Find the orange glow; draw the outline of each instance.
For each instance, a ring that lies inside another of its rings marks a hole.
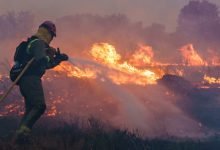
[[[182,47],[180,50],[184,59],[183,62],[185,65],[190,66],[206,66],[207,64],[207,62],[206,62],[202,59],[194,48],[192,44],[188,44],[188,45]]]
[[[0,116],[4,116],[15,113],[16,114],[21,115],[24,113],[19,111],[21,109],[21,105],[15,104],[17,103],[11,103],[13,104],[9,104],[5,106],[4,105],[4,109],[2,109],[6,111],[1,111],[0,114]]]
[[[61,114],[61,112],[57,110],[57,105],[62,103],[62,100],[60,99],[56,99],[58,100],[53,100],[53,101],[50,108],[47,112],[46,115],[51,117],[55,116],[59,114]]]
[[[152,47],[141,44],[137,45],[139,46],[139,49],[135,51],[136,52],[132,55],[130,61],[129,59],[129,63],[130,63],[135,66],[141,66],[148,65],[152,65],[152,59],[154,55]]]
[[[116,65],[117,65],[118,62],[121,58],[121,56],[117,53],[115,47],[107,43],[97,43],[92,46],[91,53],[93,57],[93,59],[104,64],[111,65],[109,66]]]
[[[93,79],[97,79],[99,74],[104,75],[108,78],[113,82],[117,84],[135,84],[139,85],[156,84],[157,79],[161,78],[165,73],[181,76],[185,75],[184,69],[179,68],[185,66],[206,66],[209,64],[202,59],[194,48],[192,44],[184,45],[180,50],[182,54],[183,58],[183,64],[160,63],[153,60],[154,55],[152,47],[145,45],[139,43],[138,48],[133,54],[128,61],[122,61],[122,56],[117,52],[115,47],[108,43],[96,43],[92,45],[90,52],[91,57],[94,63],[98,63],[103,67],[97,67],[93,65],[83,65],[85,66],[78,65],[74,65],[66,63],[62,63],[53,70],[66,73],[68,77],[85,78]],[[165,68],[173,65],[174,69],[169,70]],[[146,66],[149,68],[151,69],[146,69]],[[179,67],[175,69],[175,66]],[[139,69],[144,67],[145,69]]]
[[[48,112],[47,115],[48,116],[53,117],[51,116],[56,116],[58,114],[56,106],[52,106]]]
[[[116,51],[116,49],[111,45],[107,43],[101,43],[99,44],[94,44],[91,51],[91,55],[92,55],[94,60],[98,61],[99,63],[107,65],[110,68],[116,70],[116,72],[114,71],[110,71],[108,72],[108,76],[114,83],[119,84],[134,84],[143,85],[152,84],[156,84],[156,80],[160,78],[163,75],[161,74],[159,75],[154,73],[154,72],[149,70],[143,69],[139,69],[133,66],[126,61],[121,63],[120,61],[121,57]]]
[[[208,77],[210,76],[205,75],[204,77],[204,81],[205,81],[210,84],[220,84],[220,78]]]
[[[96,78],[96,72],[91,69],[93,68],[86,68],[83,70],[77,67],[67,63],[63,63],[53,69],[55,71],[61,72],[65,72],[66,73],[68,77],[86,78]]]
[[[94,43],[89,52],[90,56],[86,56],[86,58],[76,58],[78,59],[70,58],[74,61],[67,62],[63,62],[52,70],[59,73],[46,74],[43,78],[44,81],[48,82],[54,82],[57,77],[61,77],[66,79],[70,79],[75,78],[84,79],[84,78],[103,82],[110,81],[118,85],[138,85],[143,86],[157,84],[157,80],[162,78],[162,76],[166,74],[170,74],[185,77],[189,77],[190,82],[192,82],[189,74],[193,73],[195,72],[199,74],[199,81],[195,82],[196,87],[205,89],[215,87],[220,87],[220,78],[211,77],[205,74],[212,74],[212,68],[208,66],[220,65],[218,55],[210,52],[210,56],[207,60],[207,62],[201,58],[192,44],[184,45],[180,50],[183,57],[183,63],[169,63],[171,62],[164,63],[158,62],[153,59],[154,55],[153,48],[147,45],[139,44],[138,47],[130,57],[126,57],[127,61],[118,53],[116,48],[112,45],[108,43]],[[70,89],[64,89],[64,92],[60,95],[54,91],[50,91],[48,92],[52,102],[48,103],[48,108],[45,114],[47,116],[53,117],[62,114],[59,106],[63,102],[69,98],[72,98],[70,93],[76,94],[68,87]],[[0,112],[0,116],[4,116],[14,114],[22,115],[24,114],[22,105],[15,103],[2,107],[4,111]],[[0,82],[7,81],[6,84],[9,83],[9,76],[4,74],[0,74]],[[169,91],[163,91],[165,96],[174,97],[176,94]],[[1,86],[3,87],[0,91],[0,96],[5,90],[5,86]],[[214,67],[215,75],[218,73]],[[199,71],[196,66],[203,66],[199,67]],[[193,79],[197,74],[193,75]],[[131,87],[129,86],[122,86],[125,87]],[[67,80],[66,82],[71,80]],[[195,69],[196,71],[192,70]]]
[[[104,72],[101,74],[105,74],[110,80],[117,84],[135,84],[139,85],[156,84],[156,80],[163,76],[164,72],[161,70],[154,71],[145,69],[139,69],[135,67],[126,61],[122,62],[121,63],[121,58],[120,54],[118,54],[114,46],[107,43],[95,43],[92,47],[90,53],[94,61],[97,62],[106,68],[104,71],[94,67],[90,66],[84,66],[82,70],[81,68],[83,67],[74,66],[67,63],[63,63],[59,66],[58,66],[53,70],[60,72],[65,72],[69,78],[70,77],[85,78],[95,79],[100,72]],[[152,48],[148,47],[149,46],[140,45],[140,49],[137,51],[141,51],[144,56],[143,58],[145,59],[143,63],[150,63],[151,57],[153,57],[153,53]],[[133,56],[133,62],[137,62],[141,60],[141,56],[136,55],[140,52],[135,52]],[[147,55],[145,58],[145,54],[149,54],[149,58]],[[134,59],[137,58],[137,60]]]

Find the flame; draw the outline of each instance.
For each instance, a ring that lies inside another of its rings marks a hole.
[[[66,73],[68,77],[86,78],[92,78],[92,79],[96,78],[96,73],[93,69],[92,71],[92,68],[86,68],[83,70],[77,67],[72,65],[73,64],[63,63],[53,69],[55,71],[61,72],[65,72]]]
[[[205,75],[204,77],[204,81],[205,81],[210,84],[220,84],[220,78],[216,78]]]
[[[163,75],[159,75],[155,73],[152,71],[144,69],[139,69],[133,66],[126,61],[121,63],[120,64],[121,58],[121,56],[117,53],[115,48],[114,46],[107,43],[97,43],[92,46],[91,52],[90,52],[93,57],[94,60],[99,62],[99,63],[107,65],[109,68],[119,71],[117,72],[111,72],[111,70],[108,74],[108,77],[114,82],[117,84],[129,84],[134,83],[140,85],[152,84],[156,84],[156,80],[160,78]]]
[[[119,60],[121,59],[121,56],[117,53],[115,47],[107,43],[97,43],[93,45],[90,53],[92,54],[94,60],[95,60],[104,64],[106,64],[110,66],[117,65]]]
[[[120,64],[118,70],[119,68],[121,72],[117,73],[110,72],[109,74],[109,78],[112,79],[113,82],[117,84],[132,84],[134,83],[138,85],[156,84],[156,80],[160,78],[160,77],[155,74],[154,72],[147,70],[140,70],[132,66],[126,62],[122,64]]]
[[[100,72],[103,74],[113,82],[117,84],[135,84],[139,85],[156,84],[157,79],[161,78],[165,73],[167,73],[182,76],[184,75],[184,70],[182,69],[167,70],[167,69],[163,67],[171,66],[176,67],[184,65],[189,66],[206,66],[209,64],[202,59],[194,48],[192,44],[184,45],[180,50],[182,54],[183,58],[183,64],[178,64],[162,63],[153,61],[153,57],[154,55],[152,47],[143,44],[139,44],[137,49],[128,61],[122,61],[121,54],[117,53],[116,48],[112,45],[108,43],[95,43],[91,48],[90,53],[93,60],[98,63],[105,67],[109,68],[108,70],[102,71],[93,66],[73,66],[67,63],[63,63],[59,66],[54,69],[55,71],[64,72],[66,73],[68,77],[87,78],[93,79],[97,79]],[[151,67],[151,69],[140,69],[136,67],[142,67],[146,66]]]
[[[53,69],[54,71],[62,73],[61,75],[65,74],[68,78],[79,78],[98,79],[101,75],[105,76],[100,79],[103,83],[107,79],[111,80],[114,83],[119,85],[124,84],[134,84],[138,85],[145,86],[149,84],[156,84],[156,81],[162,77],[165,73],[174,75],[183,76],[187,73],[186,68],[193,66],[206,66],[209,64],[202,59],[194,48],[192,44],[184,45],[180,50],[183,56],[183,64],[161,63],[153,60],[154,55],[152,47],[143,44],[139,44],[137,49],[131,56],[127,61],[123,61],[122,56],[117,52],[115,47],[108,43],[96,43],[92,45],[89,55],[90,53],[92,60],[88,60],[88,66],[86,63],[82,64],[73,65],[67,62],[61,64]],[[46,115],[52,117],[61,114],[61,112],[59,109],[59,105],[65,100],[60,97],[57,97],[53,91],[49,92],[52,101],[49,105]],[[22,108],[20,104],[15,103],[2,107],[4,111],[0,112],[0,116],[9,115],[15,113],[21,115],[24,113]],[[202,70],[201,73],[203,73],[204,77],[202,76],[204,82],[199,83],[199,88],[209,88],[214,86],[210,84],[220,84],[220,78],[211,77],[207,75]],[[59,74],[51,73],[54,75],[49,74],[44,76],[43,80],[48,81],[53,81]],[[216,54],[212,53],[212,61],[208,60],[211,64],[208,65],[215,65],[219,64],[219,59]],[[0,74],[0,81],[4,81],[9,80],[9,76],[4,74]],[[65,93],[61,97],[71,97],[70,92],[69,94],[67,89]],[[170,96],[174,96],[174,94],[168,91],[164,95]],[[4,86],[0,91],[0,95],[3,94]]]
[[[192,44],[188,44],[188,45],[183,46],[180,50],[184,59],[183,62],[185,65],[190,66],[203,66],[205,65],[206,67],[207,63],[208,62],[206,62],[202,59],[194,48]]]
[[[137,45],[139,46],[139,49],[135,51],[135,52],[131,57],[129,61],[129,62],[135,66],[139,66],[152,65],[152,59],[154,55],[152,47],[141,44]]]
[[[63,63],[55,68],[54,67],[54,71],[62,72],[66,73],[68,77],[87,78],[97,79],[97,75],[101,72],[102,76],[104,73],[108,79],[112,80],[115,84],[135,84],[139,85],[156,84],[156,80],[160,78],[164,73],[163,71],[159,70],[155,71],[144,69],[139,69],[135,67],[128,62],[127,61],[121,62],[121,55],[117,53],[117,52],[114,46],[107,43],[95,43],[92,47],[90,53],[92,57],[93,61],[94,61],[100,64],[106,68],[104,71],[99,68],[95,68],[94,66],[84,66],[82,67],[78,66],[74,66],[67,63]],[[150,63],[150,60],[153,55],[152,48],[148,47],[149,46],[140,45],[140,49],[136,52],[134,53],[133,58],[133,62],[137,62],[141,60],[141,56],[137,56],[137,55],[139,51],[143,51],[143,55],[144,54],[148,53],[150,56],[149,58],[145,57],[146,62],[148,58],[148,63]],[[137,60],[134,59],[137,58]]]

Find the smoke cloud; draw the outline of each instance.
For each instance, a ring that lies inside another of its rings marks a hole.
[[[219,46],[220,40],[220,23],[219,8],[214,4],[207,1],[190,1],[188,5],[184,6],[181,10],[178,20],[178,24],[176,32],[176,36],[179,36],[179,41],[183,41],[180,44],[182,45],[186,43],[192,43],[200,50],[200,54],[207,57],[208,53],[207,49],[215,50],[214,51],[219,57],[219,51],[218,51],[220,44]]]
[[[7,14],[0,16],[0,40],[9,40],[15,38],[19,38],[27,36],[31,32],[33,24],[34,18],[34,16],[29,12],[21,12],[17,14],[16,14],[13,12],[8,12]]]
[[[181,56],[179,52],[180,47],[186,44],[192,43],[203,57],[212,54],[219,55],[218,49],[220,41],[220,18],[218,12],[218,6],[207,1],[195,1],[191,1],[181,9],[177,22],[178,23],[176,31],[172,33],[167,33],[165,25],[155,23],[150,26],[143,26],[143,22],[133,22],[123,14],[102,16],[87,14],[79,14],[66,16],[58,18],[55,20],[58,30],[58,35],[53,44],[56,47],[60,47],[63,51],[68,52],[72,55],[83,55],[90,50],[92,44],[96,42],[107,42],[115,46],[124,59],[126,59],[137,49],[137,44],[142,43],[153,47],[155,55],[155,59],[164,62],[181,62]],[[26,39],[27,36],[31,36],[36,29],[33,28],[36,27],[41,23],[34,22],[34,16],[29,12],[21,12],[17,14],[10,12],[0,17],[0,32],[1,54],[8,53],[2,50],[5,49],[9,49],[13,51],[18,43],[22,38]],[[16,42],[10,42],[14,40]]]
[[[27,36],[31,33],[34,23],[34,16],[29,12],[21,12],[19,13],[9,12],[5,14],[0,16],[0,59],[5,58],[10,60],[11,61],[12,54],[14,53],[16,45],[17,44],[23,39],[26,39],[26,35]]]
[[[122,14],[103,16],[87,14],[78,14],[60,17],[55,20],[57,27],[58,35],[52,44],[55,47],[60,47],[61,51],[67,53],[72,57],[81,57],[88,58],[92,44],[99,42],[106,42],[115,46],[119,54],[126,60],[134,53],[139,43],[145,44],[153,47],[155,60],[162,62],[173,62],[178,63],[182,61],[179,48],[184,45],[190,43],[194,44],[198,51],[202,56],[207,56],[211,53],[220,56],[218,49],[220,45],[220,19],[217,6],[207,1],[190,1],[187,5],[182,8],[177,21],[178,25],[175,32],[171,33],[167,33],[165,25],[155,23],[149,26],[145,26],[140,22],[133,22],[126,16]],[[181,101],[185,98],[189,101],[194,99],[193,105],[190,101],[189,105],[196,106],[202,96],[200,94],[196,99],[192,92],[188,92],[188,96],[181,95],[178,98],[166,95],[167,89],[163,86],[159,85],[151,87],[142,87],[129,85],[127,86],[117,86],[106,78],[105,74],[101,74],[96,81],[75,79],[71,80],[66,78],[50,82],[45,80],[46,95],[49,99],[52,90],[56,94],[63,94],[55,96],[64,98],[66,102],[59,105],[64,111],[81,116],[86,116],[93,115],[104,120],[110,121],[116,126],[123,127],[125,123],[129,129],[139,128],[148,135],[153,136],[164,136],[167,134],[174,136],[202,137],[205,130],[198,120],[202,120],[203,124],[207,118],[202,118],[197,114],[202,108],[196,111],[191,110],[196,107],[182,108],[172,101],[178,100],[182,105]],[[4,15],[0,16],[0,59],[5,57],[12,61],[12,56],[16,46],[20,40],[32,35],[35,27],[41,24],[34,22],[34,16],[29,12],[21,12],[17,14],[11,12]],[[105,73],[105,68],[98,66],[90,61],[84,61],[80,60],[74,60],[80,64],[85,63],[98,67]],[[214,97],[208,97],[210,100]]]

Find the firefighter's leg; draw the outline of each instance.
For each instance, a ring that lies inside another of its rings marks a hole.
[[[18,129],[17,129],[14,137],[12,142],[14,143],[12,144],[20,144],[18,145],[23,144],[21,145],[26,144],[32,143],[31,142],[31,137],[30,139],[31,133],[31,129],[25,125],[24,126],[23,122],[25,119],[30,110],[30,107],[26,107],[28,106],[25,104],[26,110],[25,108],[25,113],[22,119]]]
[[[25,99],[25,113],[22,119],[19,127],[17,131],[16,132],[16,142],[19,143],[27,143],[27,141],[31,138],[29,138],[31,131],[32,128],[34,124],[40,117],[44,112],[46,108],[44,97],[44,95],[42,85],[40,78],[32,76],[28,77],[24,77],[20,82],[20,90]]]
[[[24,86],[20,85],[20,87],[26,97],[25,101],[26,107],[26,112],[27,112],[22,120],[21,125],[24,125],[31,129],[35,123],[45,111],[46,107],[44,95],[42,84],[40,78],[36,77],[29,77],[28,79],[24,80]]]
[[[41,116],[44,112],[46,108],[46,105],[42,103],[43,104],[39,103],[32,107],[31,111],[28,113],[22,122],[22,125],[24,125],[31,129],[32,129],[33,126]]]
[[[19,129],[22,124],[23,121],[24,123],[24,121],[28,115],[32,108],[32,106],[30,104],[30,100],[28,100],[26,96],[23,95],[25,100],[25,111],[23,116],[19,125]]]
[[[21,121],[17,130],[16,131],[14,138],[12,139],[13,141],[11,142],[19,144],[23,144],[27,143],[28,140],[31,133],[31,129],[25,125],[24,126],[23,122],[27,116],[31,109],[30,101],[26,95],[26,91],[25,93],[24,90],[23,86],[21,86],[21,85],[25,85],[25,83],[21,83],[23,84],[20,84],[20,90],[21,93],[24,98],[25,104],[25,111]]]

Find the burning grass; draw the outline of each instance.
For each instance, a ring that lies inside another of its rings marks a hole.
[[[191,149],[201,149],[200,145],[204,144],[205,147],[214,141],[213,145],[215,145],[216,139],[212,141],[198,141],[198,139],[207,138],[219,133],[219,117],[217,117],[220,111],[219,102],[219,66],[214,64],[209,64],[209,60],[203,60],[191,44],[180,49],[183,55],[183,60],[182,64],[163,64],[152,59],[154,55],[151,47],[143,45],[139,45],[140,48],[128,60],[124,60],[116,50],[114,46],[107,43],[95,43],[91,49],[89,57],[81,58],[70,58],[70,63],[64,63],[53,70],[47,72],[43,79],[45,94],[47,101],[47,111],[45,115],[49,120],[63,118],[63,122],[59,124],[55,121],[45,121],[34,131],[34,144],[31,149],[138,149],[166,149],[184,149],[184,147]],[[21,116],[24,110],[21,96],[16,87],[4,103],[0,106],[0,115],[6,121],[8,116]],[[82,128],[82,124],[72,123],[68,118],[73,115],[82,118],[88,118],[92,116],[102,121],[102,123],[95,121],[89,122],[96,125],[90,125],[90,128]],[[11,83],[7,75],[0,74],[0,95],[4,92]],[[11,129],[9,125],[4,120],[7,130]],[[108,127],[102,127],[104,122],[108,122]],[[8,142],[6,141],[1,144],[7,147]],[[52,128],[48,128],[52,124],[58,125]],[[136,128],[140,133],[133,132]],[[190,140],[184,141],[187,136]],[[155,138],[164,139],[162,140],[156,140]],[[175,75],[166,75],[169,73]],[[15,120],[10,123],[14,124]],[[4,128],[4,124],[0,125]],[[149,139],[142,139],[146,137]]]
[[[217,114],[220,112],[218,102],[219,92],[218,83],[215,88],[204,89],[200,87],[205,83],[201,83],[202,75],[207,71],[198,72],[202,74],[197,86],[194,82],[188,81],[182,77],[176,76],[164,76],[161,80],[166,82],[154,84],[150,84],[146,86],[138,85],[129,83],[120,85],[114,82],[109,78],[104,75],[94,78],[80,78],[73,76],[70,77],[67,72],[52,70],[43,77],[43,81],[47,105],[47,111],[45,115],[49,117],[56,118],[61,116],[66,120],[68,120],[68,116],[72,115],[80,117],[85,117],[94,116],[99,120],[108,122],[116,128],[123,129],[127,128],[130,131],[136,128],[143,132],[146,137],[162,137],[165,135],[180,137],[190,136],[191,138],[195,138],[207,136],[206,133],[212,134],[219,131],[219,118]],[[12,93],[8,96],[6,101],[0,106],[0,116],[6,116],[17,115],[21,116],[23,114],[24,106],[21,95],[19,93],[18,88],[15,88]],[[0,91],[5,91],[11,83],[8,77],[3,75],[1,80]],[[184,70],[190,74],[196,73],[196,77],[198,80],[198,74],[197,70],[202,68],[196,66],[190,68],[185,66]],[[78,63],[85,64],[89,63],[78,59]],[[103,69],[99,65],[96,69]],[[92,64],[94,68],[98,64]],[[212,68],[208,68],[209,72]],[[206,84],[210,87],[209,83]]]

